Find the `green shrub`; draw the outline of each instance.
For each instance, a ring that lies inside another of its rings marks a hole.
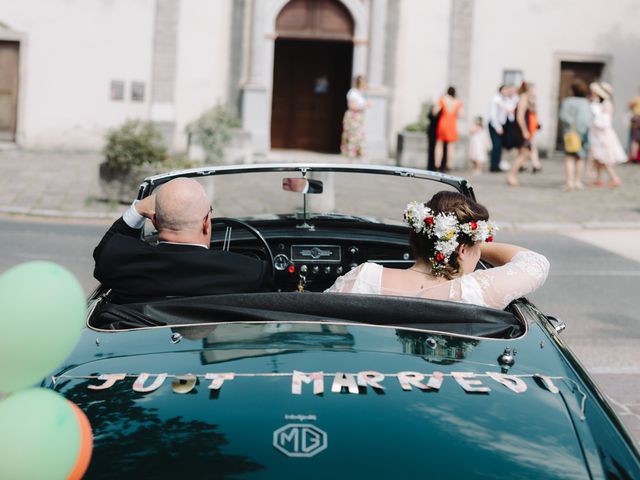
[[[196,163],[190,160],[187,155],[183,154],[176,154],[168,157],[163,161],[162,166],[164,170],[180,170],[195,167]]]
[[[204,112],[199,118],[188,125],[187,130],[190,136],[190,140],[201,146],[204,150],[207,162],[215,162],[221,160],[224,154],[224,148],[229,142],[231,138],[230,130],[241,126],[240,120],[225,107],[219,105]]]
[[[417,121],[406,125],[403,129],[404,131],[415,132],[426,132],[429,126],[430,122],[428,116],[434,105],[431,101],[421,103],[421,110]]]
[[[109,166],[128,171],[131,167],[149,164],[155,164],[163,162],[167,157],[167,150],[164,144],[162,134],[152,122],[139,120],[127,120],[122,126],[109,131],[106,137],[107,142],[102,151]]]

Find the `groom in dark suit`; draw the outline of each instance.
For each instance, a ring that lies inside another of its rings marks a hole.
[[[136,202],[111,226],[93,252],[95,262],[94,277],[107,287],[112,289],[112,297],[116,302],[127,303],[176,296],[195,296],[199,295],[264,291],[269,288],[265,262],[227,251],[210,251],[212,208],[206,193],[200,184],[193,179],[179,178],[169,181],[159,189],[158,193]],[[151,220],[158,231],[158,245],[151,245],[141,240],[141,230],[146,218]]]

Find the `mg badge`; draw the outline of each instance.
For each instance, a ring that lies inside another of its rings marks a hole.
[[[295,424],[291,423],[284,426],[274,431],[273,438],[273,446],[278,450],[290,457],[311,457],[326,449],[328,445],[327,436],[326,432],[313,425],[307,424]]]

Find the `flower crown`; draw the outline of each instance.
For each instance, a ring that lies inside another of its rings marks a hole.
[[[449,261],[451,256],[456,250],[459,245],[458,236],[465,236],[473,242],[492,242],[494,233],[498,229],[491,222],[482,220],[460,223],[454,213],[440,213],[436,214],[424,204],[415,201],[408,204],[403,215],[404,222],[418,234],[423,234],[430,238],[435,238],[433,257],[428,258],[432,266],[433,273],[437,276],[444,276],[445,268]]]

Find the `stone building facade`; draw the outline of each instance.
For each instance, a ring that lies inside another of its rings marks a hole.
[[[626,134],[625,101],[636,94],[640,79],[640,64],[635,61],[640,40],[640,3],[635,0],[566,0],[562,2],[491,0],[85,0],[0,0],[0,141],[13,141],[27,149],[99,150],[106,131],[130,118],[150,119],[159,124],[175,151],[187,150],[186,125],[210,107],[224,103],[239,115],[256,154],[266,154],[274,147],[334,152],[338,150],[341,116],[346,106],[344,95],[354,75],[367,76],[369,107],[366,114],[367,149],[371,158],[385,158],[394,150],[397,131],[416,120],[423,102],[432,102],[450,85],[455,85],[466,108],[459,128],[464,135],[469,120],[479,114],[486,117],[488,102],[499,84],[527,79],[537,85],[539,115],[543,127],[538,138],[540,148],[554,149],[558,142],[556,111],[572,77],[601,78],[613,84],[617,111],[615,126],[624,139]]]

